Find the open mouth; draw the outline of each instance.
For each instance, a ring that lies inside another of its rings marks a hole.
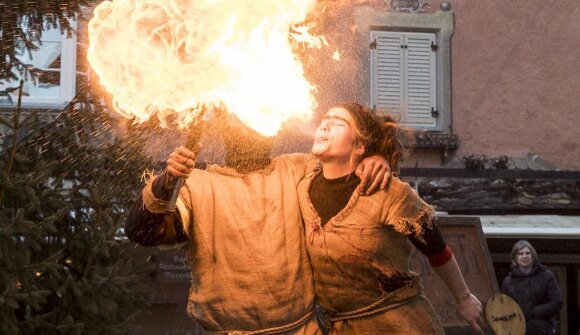
[[[328,140],[328,139],[324,137],[319,137],[321,138],[317,138],[315,142],[316,143],[320,143],[327,142]]]

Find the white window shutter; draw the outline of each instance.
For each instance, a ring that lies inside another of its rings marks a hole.
[[[371,52],[371,107],[375,108],[379,113],[383,112],[395,114],[399,113],[404,104],[404,51],[403,47],[404,41],[404,35],[401,33],[377,31],[371,32],[371,42],[374,48]]]
[[[406,56],[405,73],[405,112],[403,113],[401,121],[407,126],[414,128],[425,129],[432,129],[436,127],[436,116],[432,114],[432,110],[436,110],[436,103],[435,99],[436,93],[436,74],[435,52],[433,48],[435,44],[435,38],[434,34],[424,33],[405,33]]]

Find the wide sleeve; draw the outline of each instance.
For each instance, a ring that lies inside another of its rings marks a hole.
[[[193,185],[202,186],[195,181],[191,182],[192,176],[190,176],[184,185],[180,193],[176,203],[176,213],[179,218],[180,229],[190,240],[194,241],[193,234],[193,222],[194,218],[193,211],[193,200],[195,192],[192,192]],[[195,170],[193,174],[195,174]]]
[[[413,234],[408,238],[412,243],[421,253],[427,257],[431,266],[435,267],[443,265],[447,263],[452,258],[453,254],[450,248],[446,243],[444,238],[440,231],[436,222],[432,222],[431,228],[423,227],[423,234],[419,236]]]
[[[394,176],[389,188],[383,205],[382,220],[385,224],[391,226],[396,231],[403,234],[408,237],[412,236],[420,241],[424,240],[423,235],[426,229],[432,229],[435,216],[435,210],[418,196],[414,189],[408,184],[395,177]]]

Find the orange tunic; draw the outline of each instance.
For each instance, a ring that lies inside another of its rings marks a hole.
[[[188,245],[188,257],[192,270],[192,281],[189,296],[188,313],[208,331],[253,331],[263,329],[273,329],[299,323],[299,327],[278,334],[316,334],[318,330],[315,321],[310,317],[314,304],[314,291],[311,267],[305,246],[304,233],[298,202],[297,187],[308,171],[312,171],[317,163],[311,155],[293,154],[275,158],[269,166],[260,171],[244,174],[240,174],[230,169],[213,166],[204,171],[196,170],[191,174],[181,192],[177,205],[185,230],[191,241]]]
[[[410,245],[407,238],[410,234],[421,235],[423,229],[430,229],[434,209],[424,202],[408,184],[394,177],[387,191],[379,191],[370,196],[360,197],[358,192],[354,192],[346,206],[325,225],[321,227],[321,220],[310,200],[309,193],[311,182],[317,172],[313,172],[300,183],[298,188],[300,205],[304,222],[308,250],[313,268],[317,302],[327,311],[326,319],[333,321],[332,332],[338,334],[444,334],[430,304],[423,295],[417,274],[409,270]],[[399,288],[393,291],[385,288],[393,284]]]

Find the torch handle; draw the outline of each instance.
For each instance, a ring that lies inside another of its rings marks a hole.
[[[171,198],[169,202],[165,211],[167,214],[172,213],[175,211],[176,204],[180,191],[184,184],[186,179],[184,178],[178,178],[175,183]]]
[[[206,125],[206,121],[197,121],[191,129],[188,134],[186,142],[185,147],[192,151],[197,156],[201,147],[198,144],[202,137]],[[175,212],[176,203],[179,196],[180,191],[183,186],[185,182],[186,178],[178,178],[175,183],[172,195],[165,211],[167,214]]]

